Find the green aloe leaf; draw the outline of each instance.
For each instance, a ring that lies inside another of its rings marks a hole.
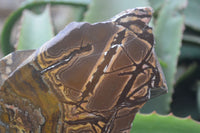
[[[149,0],[149,2],[151,6],[154,10],[155,11],[156,11],[161,8],[161,7],[163,4],[165,0]]]
[[[132,128],[131,133],[199,133],[200,129],[200,123],[197,122],[191,119],[190,117],[186,118],[179,118],[172,115],[163,116],[155,113],[150,114],[146,115],[142,114],[137,114],[135,119],[133,123],[133,127]]]
[[[200,47],[200,36],[195,35],[191,34],[184,34],[183,39],[185,42],[195,43],[199,45]]]
[[[200,22],[199,24],[200,17],[199,12],[200,14],[200,0],[188,0],[188,5],[184,12],[185,16],[185,24],[189,27],[193,29],[193,30],[200,31]]]
[[[187,4],[187,0],[167,0],[160,11],[158,15],[157,22],[155,25],[155,30],[156,52],[159,58],[167,64],[167,67],[163,67],[163,69],[166,79],[168,87],[168,94],[155,98],[146,103],[142,109],[142,113],[147,113],[151,112],[155,110],[159,113],[165,114],[169,112],[170,108],[170,104],[172,96],[176,70],[177,65],[178,57],[180,53],[181,44],[183,32],[184,22],[184,16],[181,12]]]
[[[132,8],[144,6],[149,6],[149,4],[148,0],[93,0],[87,13],[84,20],[91,23],[97,22],[104,21],[112,17],[118,13],[127,9]]]
[[[50,12],[50,8],[48,5],[47,7],[43,13],[39,15],[37,15],[33,13],[30,11],[24,11],[22,19],[21,29],[20,30],[20,34],[18,42],[17,47],[18,50],[33,49],[35,49],[39,47],[44,43],[52,38],[54,35],[51,19]]]
[[[73,4],[78,5],[83,5],[83,6],[87,5],[92,1],[90,0],[26,0],[25,3],[24,1],[22,5],[26,5],[32,3],[30,4],[35,3],[47,3],[48,2],[56,4],[66,4],[66,3],[70,5],[75,5]]]
[[[43,5],[50,4],[57,5],[55,4],[69,5],[71,6],[83,8],[83,10],[82,15],[78,18],[80,19],[75,21],[79,21],[82,20],[83,14],[85,10],[86,12],[87,7],[90,2],[90,0],[36,0],[28,0],[30,1],[25,1],[25,3],[17,10],[10,15],[7,19],[3,28],[1,36],[1,47],[4,54],[5,55],[13,51],[13,46],[10,42],[10,40],[12,29],[15,23],[20,17],[25,9],[31,9],[35,7]]]

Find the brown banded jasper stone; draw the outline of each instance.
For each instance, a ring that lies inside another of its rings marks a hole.
[[[152,33],[152,29],[148,24],[152,16],[152,12],[151,8],[137,8],[124,11],[106,22],[102,22],[91,24],[84,22],[72,22],[62,31],[56,36],[36,50],[18,51],[12,53],[0,60],[0,132],[15,133],[129,133],[134,116],[147,100],[151,98],[167,92],[167,86],[154,50],[154,38]]]

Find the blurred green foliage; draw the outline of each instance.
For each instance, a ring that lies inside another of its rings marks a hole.
[[[151,24],[154,29],[154,33],[156,42],[155,48],[163,69],[169,89],[169,93],[167,94],[151,100],[142,108],[141,113],[150,113],[154,111],[161,114],[165,114],[172,113],[177,116],[181,117],[185,117],[189,115],[194,119],[200,121],[200,22],[200,0],[122,0],[62,0],[27,0],[20,8],[9,16],[6,22],[1,35],[1,47],[5,55],[14,50],[25,49],[30,49],[37,48],[56,34],[55,31],[57,25],[52,23],[53,18],[51,14],[52,12],[49,8],[49,3],[51,6],[66,5],[70,12],[64,12],[67,16],[72,16],[67,22],[63,21],[66,25],[72,21],[85,21],[93,23],[106,20],[118,13],[129,8],[132,8],[144,6],[151,6],[155,10]],[[194,127],[199,130],[200,125],[190,120],[184,120],[176,118],[172,116],[164,117],[154,114],[147,116],[137,115],[134,127],[136,129],[135,133],[143,132],[141,129],[146,127],[139,125],[144,123],[145,124],[156,128],[156,122],[150,120],[155,119],[164,123],[169,127],[162,127],[167,129],[171,128],[173,133],[177,132],[179,131],[170,127],[170,123],[176,122],[180,124],[181,129],[191,129]],[[19,33],[19,37],[15,46],[11,42],[11,35],[14,25],[20,18],[21,20]],[[150,131],[148,126],[146,130]],[[185,132],[188,130],[180,130]],[[44,5],[47,5],[46,10]],[[182,126],[187,124],[189,126]],[[195,128],[193,131],[196,132]]]

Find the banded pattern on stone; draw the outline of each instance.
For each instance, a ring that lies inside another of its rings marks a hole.
[[[45,133],[47,132],[68,133],[128,133],[135,115],[138,111],[150,97],[154,97],[166,92],[167,88],[164,77],[154,50],[154,40],[152,32],[152,28],[148,26],[152,13],[151,8],[137,8],[125,11],[117,15],[108,21],[99,23],[91,24],[83,22],[73,22],[56,36],[46,43],[40,48],[27,55],[27,60],[21,61],[3,80],[1,77],[0,100],[0,131],[14,132],[28,132]],[[9,57],[5,57],[0,63],[5,61]],[[3,71],[0,71],[0,76],[3,77]],[[9,65],[4,65],[4,69]],[[10,56],[15,55],[13,52]]]

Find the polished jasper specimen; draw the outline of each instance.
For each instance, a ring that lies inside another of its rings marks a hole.
[[[13,133],[22,132],[28,133],[32,132],[37,133],[49,133],[47,132],[58,133],[128,133],[135,115],[148,99],[159,95],[167,91],[166,83],[154,51],[154,40],[152,32],[152,28],[148,26],[152,13],[151,8],[138,8],[125,11],[117,15],[108,21],[92,24],[81,22],[71,22],[65,29],[37,50],[19,51],[12,53],[0,60],[0,132],[9,132]]]

